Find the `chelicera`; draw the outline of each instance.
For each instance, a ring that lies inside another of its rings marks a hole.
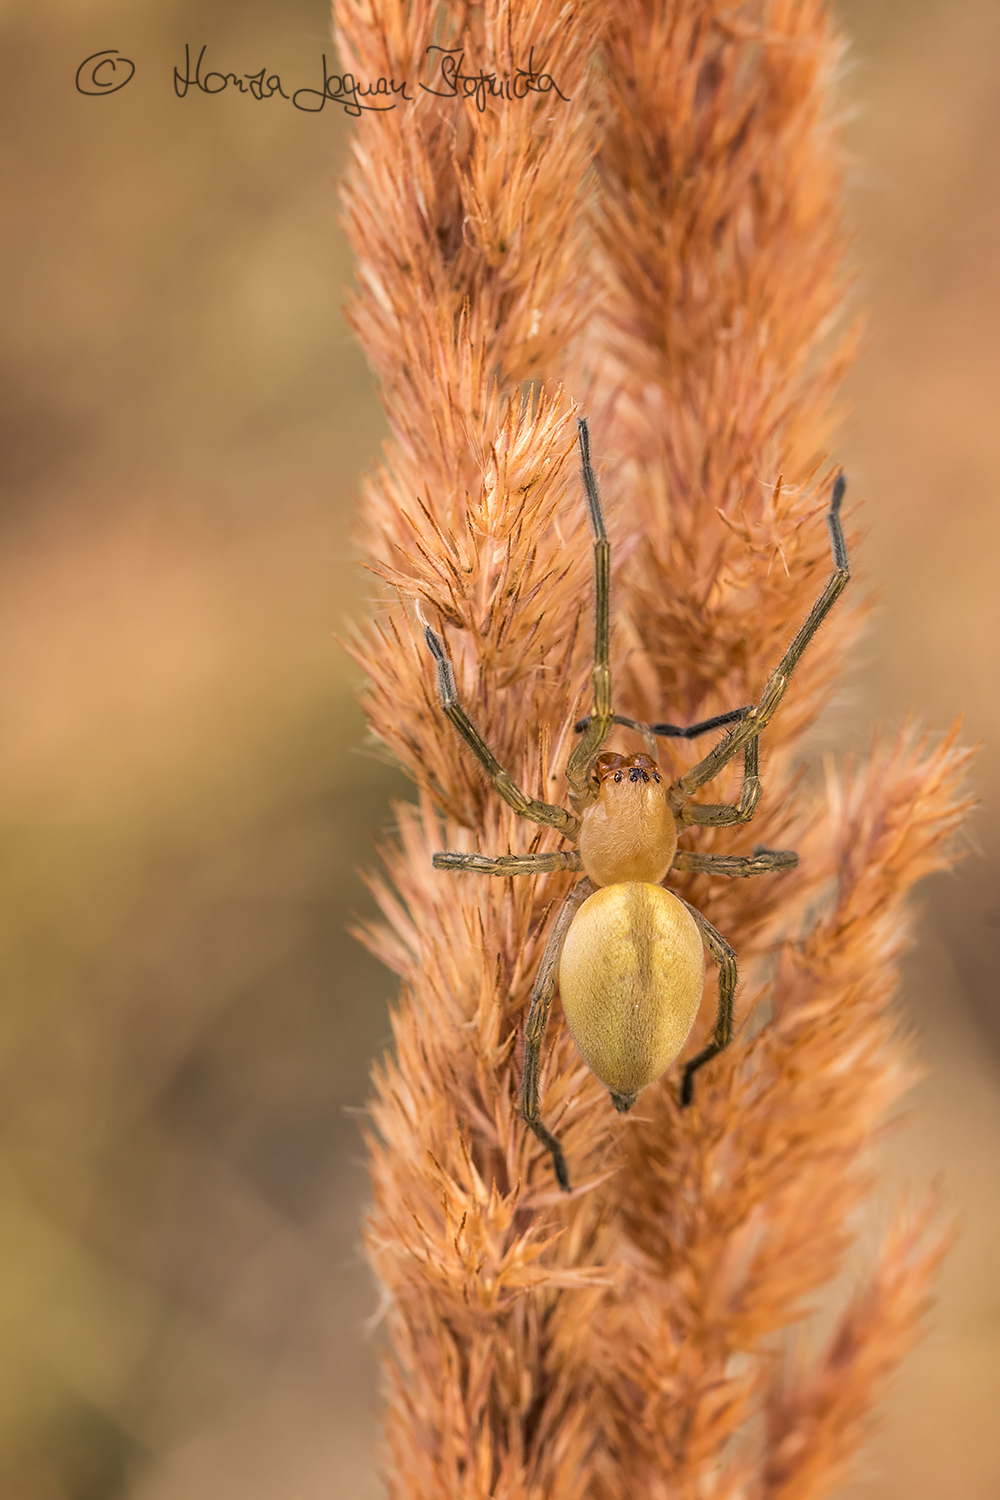
[[[728,877],[748,877],[792,868],[799,862],[796,852],[757,847],[751,856],[725,856],[678,849],[678,832],[690,825],[736,825],[752,820],[759,798],[758,741],[780,702],[796,664],[849,579],[849,563],[839,515],[846,482],[842,472],[835,479],[827,518],[835,571],[768,680],[759,702],[686,727],[641,723],[613,713],[609,656],[610,552],[590,451],[586,420],[578,423],[583,481],[595,538],[595,636],[592,714],[575,726],[581,738],[568,760],[566,773],[571,811],[526,795],[496,759],[459,702],[452,667],[441,638],[428,626],[425,639],[436,662],[441,708],[479,760],[497,794],[522,818],[557,829],[573,847],[553,852],[495,856],[442,851],[433,857],[435,868],[507,877],[555,871],[583,872],[583,877],[565,897],[554,923],[532,992],[525,1034],[522,1117],[549,1152],[559,1186],[570,1191],[568,1167],[559,1140],[542,1122],[539,1082],[541,1047],[557,981],[568,1026],[584,1061],[607,1088],[617,1111],[628,1112],[641,1090],[663,1074],[682,1050],[701,1004],[706,947],[719,970],[717,1019],[711,1040],[685,1064],[679,1093],[682,1107],[692,1102],[695,1073],[726,1047],[731,1039],[737,971],[735,951],[705,917],[662,883],[672,869]],[[667,785],[652,755],[602,751],[614,724],[639,732],[652,752],[656,737],[695,738],[723,727],[727,732],[695,766]],[[740,801],[736,805],[695,802],[693,796],[742,752],[743,772]]]

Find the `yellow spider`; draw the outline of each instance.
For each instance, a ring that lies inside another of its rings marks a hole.
[[[458,701],[453,671],[441,638],[428,626],[425,636],[436,663],[442,710],[477,756],[495,790],[520,817],[555,828],[577,847],[548,853],[498,856],[445,852],[434,855],[435,868],[505,876],[563,870],[585,872],[560,907],[533,989],[526,1028],[521,1115],[551,1156],[559,1186],[570,1191],[568,1168],[559,1141],[540,1120],[539,1057],[557,978],[567,1023],[583,1059],[608,1090],[617,1111],[627,1113],[642,1089],[661,1076],[680,1053],[698,1012],[704,979],[704,944],[719,967],[717,1020],[712,1040],[685,1065],[680,1093],[682,1107],[692,1100],[695,1073],[730,1043],[737,973],[735,951],[701,914],[661,883],[671,869],[743,878],[797,865],[797,853],[758,846],[751,857],[721,856],[677,849],[678,831],[686,825],[734,825],[752,820],[759,798],[758,739],[777,708],[799,658],[849,579],[849,563],[838,512],[847,483],[841,472],[834,481],[828,518],[835,571],[767,683],[759,702],[684,728],[668,724],[646,725],[612,713],[609,655],[610,550],[590,455],[587,422],[578,421],[583,480],[595,537],[595,636],[592,714],[575,727],[583,736],[568,760],[566,774],[572,811],[528,797],[501,766]],[[717,728],[732,726],[698,764],[667,786],[651,756],[600,752],[613,723],[639,731],[651,747],[653,736],[693,738]],[[697,803],[690,798],[742,750],[743,778],[739,805]]]

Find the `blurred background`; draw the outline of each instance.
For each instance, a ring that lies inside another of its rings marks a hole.
[[[385,1043],[391,980],[344,932],[369,906],[359,877],[403,778],[366,751],[353,669],[332,638],[367,595],[347,534],[359,484],[384,432],[367,368],[338,311],[351,266],[337,225],[334,186],[351,126],[342,113],[301,114],[279,97],[174,95],[171,70],[206,43],[208,67],[280,75],[286,89],[321,86],[320,54],[331,56],[326,0],[0,0],[3,322],[0,421],[0,1489],[9,1500],[376,1500],[375,1351],[366,1327],[378,1304],[357,1247],[366,1185],[358,1120],[369,1062]],[[876,721],[899,726],[910,710],[938,730],[964,711],[967,737],[984,741],[975,786],[982,798],[961,872],[925,885],[903,1000],[931,1071],[886,1147],[886,1202],[900,1180],[925,1184],[941,1171],[963,1224],[931,1335],[907,1364],[851,1494],[859,1500],[991,1499],[999,1493],[1000,1257],[1000,846],[997,673],[1000,608],[998,349],[1000,335],[1000,10],[993,0],[843,0],[853,99],[851,201],[870,339],[849,389],[854,408],[840,450],[868,531],[859,571],[880,602],[854,672],[813,738],[814,749],[864,750]],[[108,98],[79,95],[72,81],[82,59],[111,46],[136,63],[133,83]]]

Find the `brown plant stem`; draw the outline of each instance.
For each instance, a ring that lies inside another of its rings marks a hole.
[[[855,338],[843,329],[842,169],[830,93],[842,47],[819,0],[764,0],[725,11],[702,0],[629,0],[616,8],[336,0],[340,57],[362,78],[423,76],[427,46],[462,47],[470,69],[511,73],[531,53],[557,75],[562,93],[475,104],[416,92],[413,104],[360,123],[343,199],[360,282],[350,314],[378,377],[393,437],[365,493],[362,546],[386,587],[377,618],[355,638],[372,729],[418,783],[419,806],[403,808],[378,892],[386,921],[366,938],[402,979],[393,1050],[376,1068],[371,1117],[372,1202],[367,1246],[385,1296],[387,1484],[394,1498],[821,1496],[838,1480],[923,1309],[936,1255],[913,1226],[896,1229],[820,1359],[774,1378],[774,1341],[841,1268],[872,1176],[870,1153],[886,1111],[913,1076],[891,1007],[910,885],[948,862],[966,756],[954,740],[901,739],[829,781],[825,803],[796,792],[793,749],[821,705],[861,616],[843,605],[809,651],[763,743],[764,799],[752,826],[686,832],[689,847],[743,855],[756,843],[802,849],[798,871],[743,881],[679,874],[674,884],[736,947],[743,976],[734,1044],[701,1074],[694,1106],[681,1112],[669,1073],[622,1123],[555,1018],[546,1055],[544,1108],[573,1164],[574,1195],[566,1200],[518,1110],[522,1019],[566,874],[500,879],[432,870],[436,849],[556,850],[559,836],[513,817],[441,713],[422,622],[444,635],[462,700],[488,744],[532,796],[562,802],[574,720],[590,708],[592,562],[576,464],[573,396],[585,397],[612,544],[615,706],[640,720],[695,721],[752,701],[829,573],[824,456],[837,383]],[[700,748],[669,741],[662,758],[672,776],[699,757]],[[710,801],[733,796],[736,769],[705,790]],[[688,1047],[703,1045],[711,1002]]]

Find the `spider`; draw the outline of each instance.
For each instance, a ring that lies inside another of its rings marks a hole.
[[[526,1026],[521,1108],[523,1119],[549,1153],[559,1187],[570,1192],[569,1171],[560,1142],[542,1121],[539,1081],[541,1048],[558,977],[565,1019],[583,1060],[608,1090],[616,1111],[627,1113],[641,1090],[661,1076],[681,1052],[699,1009],[704,980],[706,946],[719,971],[717,1017],[712,1039],[685,1064],[679,1093],[682,1108],[692,1101],[695,1074],[730,1043],[737,972],[735,951],[704,916],[662,883],[671,870],[741,878],[793,868],[798,853],[757,846],[751,856],[725,856],[678,849],[678,832],[688,825],[738,825],[752,820],[759,798],[758,741],[780,702],[796,664],[849,579],[849,562],[839,516],[846,481],[842,471],[836,476],[827,517],[835,571],[769,679],[758,702],[685,727],[664,723],[647,725],[613,713],[609,656],[610,550],[591,458],[587,422],[578,420],[583,483],[594,534],[595,624],[592,713],[574,726],[582,737],[567,761],[566,775],[572,812],[527,795],[498,762],[458,700],[453,669],[441,638],[427,625],[424,637],[436,663],[441,709],[477,757],[497,794],[521,817],[556,830],[576,847],[557,851],[495,856],[442,851],[432,857],[435,868],[507,877],[556,871],[584,872],[558,911],[532,991]],[[666,786],[652,755],[601,752],[613,724],[639,732],[651,752],[657,736],[693,739],[717,729],[728,730],[700,762]],[[690,799],[742,751],[743,774],[739,805],[700,803]]]

